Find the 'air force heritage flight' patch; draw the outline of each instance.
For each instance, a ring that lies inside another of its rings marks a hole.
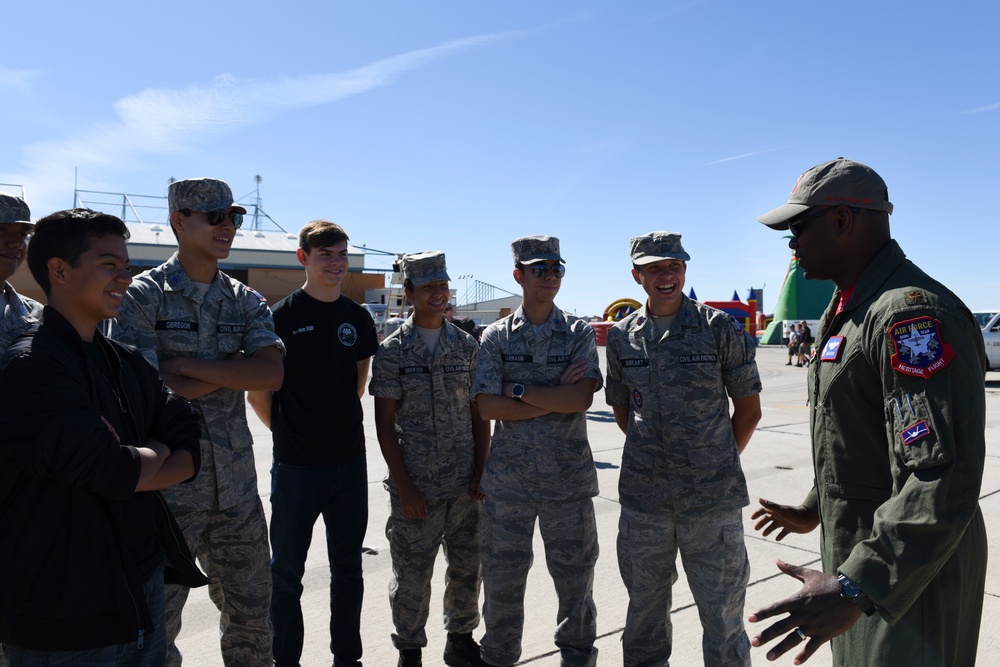
[[[887,333],[896,348],[890,360],[892,368],[899,373],[916,377],[928,378],[945,367],[952,360],[954,353],[951,346],[943,341],[940,334],[940,324],[937,319],[929,316],[923,316],[891,324]]]

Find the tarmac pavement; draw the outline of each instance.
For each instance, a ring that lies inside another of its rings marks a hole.
[[[757,357],[764,388],[762,395],[763,417],[742,459],[752,502],[743,512],[751,571],[745,614],[798,591],[799,582],[778,572],[775,559],[819,569],[819,531],[806,535],[791,535],[780,543],[758,536],[749,518],[759,496],[785,503],[800,503],[811,486],[812,475],[804,369],[785,366],[787,356],[785,348],[763,347]],[[628,599],[618,571],[615,549],[619,511],[617,483],[624,439],[600,391],[588,415],[589,436],[600,483],[601,494],[594,499],[601,552],[597,565],[594,595],[598,611],[599,665],[621,665],[621,639]],[[363,398],[368,455],[369,518],[364,569],[366,591],[362,617],[363,661],[367,667],[394,667],[398,656],[390,641],[391,624],[387,590],[391,567],[384,527],[388,514],[388,495],[381,484],[386,470],[375,436],[373,398]],[[553,643],[557,599],[545,565],[541,540],[536,529],[534,548],[538,556],[529,576],[525,605],[526,617],[520,666],[559,667],[558,653]],[[303,584],[302,606],[305,618],[305,645],[301,664],[305,667],[330,665],[329,636],[329,575],[322,519],[317,522]],[[991,552],[997,553],[1000,523],[1000,373],[988,373],[985,387],[987,403],[987,453],[980,501],[986,520]],[[218,612],[208,598],[207,587],[192,591],[185,610],[179,645],[187,665],[221,666],[218,637]],[[702,665],[700,621],[683,573],[673,587],[674,648],[671,663],[676,667]],[[992,565],[988,568],[978,665],[1000,665],[1000,570]],[[433,596],[423,659],[425,667],[441,666],[445,637],[441,619],[444,559],[439,556],[433,582]],[[260,494],[269,515],[271,435],[247,407],[248,418],[254,438]],[[794,650],[773,663],[767,663],[764,648],[752,650],[753,664],[793,665]],[[830,649],[825,645],[806,664],[815,667],[831,666]],[[758,627],[748,624],[748,634],[756,634]],[[475,633],[477,641],[483,634],[482,625]]]

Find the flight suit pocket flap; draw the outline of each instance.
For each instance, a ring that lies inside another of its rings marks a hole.
[[[899,460],[910,470],[920,470],[950,464],[952,458],[941,441],[935,415],[922,389],[912,390],[913,384],[893,392],[888,398],[886,407],[888,428],[894,451]]]

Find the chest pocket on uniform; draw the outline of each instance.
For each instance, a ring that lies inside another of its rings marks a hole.
[[[243,340],[247,330],[246,323],[241,312],[230,301],[223,301],[215,333],[218,340],[218,348],[221,353],[229,355],[243,349]]]
[[[404,390],[404,395],[413,392],[424,392],[429,388],[431,381],[431,377],[429,368],[423,365],[412,364],[399,366],[400,382]]]
[[[471,368],[468,363],[450,363],[446,360],[444,366],[444,382],[447,390],[467,390],[471,387],[472,379],[470,374]]]
[[[228,355],[236,352],[242,349],[242,344],[245,327],[241,324],[227,324],[219,323],[217,334],[219,351]]]
[[[168,358],[189,353],[197,349],[199,337],[199,325],[197,321],[185,319],[165,319],[157,320],[155,326],[160,358]]]
[[[622,384],[629,387],[643,387],[648,385],[650,381],[650,367],[649,360],[645,358],[621,358],[621,364]]]

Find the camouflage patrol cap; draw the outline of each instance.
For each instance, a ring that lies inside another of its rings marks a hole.
[[[681,241],[681,234],[673,232],[655,231],[642,236],[632,238],[630,242],[630,255],[633,264],[639,266],[670,259],[686,261],[690,260],[690,256],[683,248]]]
[[[176,181],[170,184],[168,188],[168,206],[171,213],[185,209],[204,212],[226,210],[231,209],[243,214],[247,212],[245,208],[235,204],[231,189],[225,181],[211,178],[196,178]]]
[[[538,262],[555,260],[564,263],[566,262],[560,255],[559,239],[551,236],[528,236],[519,238],[512,242],[511,248],[515,264],[527,265]]]
[[[9,223],[33,225],[30,219],[30,209],[22,198],[4,193],[0,193],[0,223]]]
[[[789,221],[813,206],[838,205],[882,211],[891,214],[894,208],[888,197],[886,183],[871,167],[839,156],[838,158],[816,166],[802,173],[788,197],[787,203],[758,217],[758,221],[773,229],[787,231]]]
[[[411,281],[414,286],[419,286],[436,281],[450,281],[446,268],[445,253],[438,251],[429,251],[425,252],[404,255],[401,260],[404,279]]]

